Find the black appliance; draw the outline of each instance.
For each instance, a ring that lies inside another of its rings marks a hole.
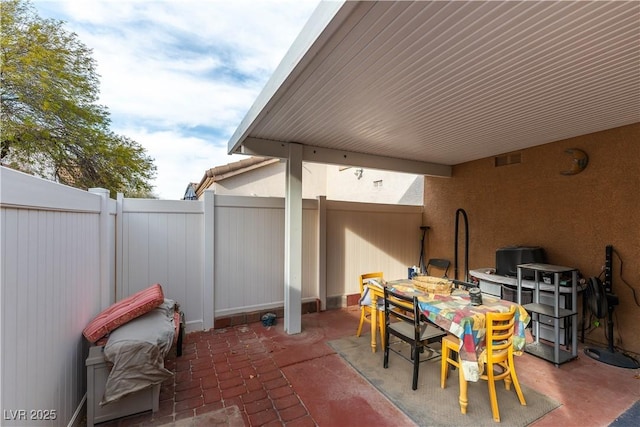
[[[497,249],[496,254],[496,275],[517,277],[517,267],[519,264],[534,263],[546,263],[546,255],[543,247],[533,246],[510,246]],[[525,274],[524,279],[533,279],[534,272],[530,270],[525,270]]]

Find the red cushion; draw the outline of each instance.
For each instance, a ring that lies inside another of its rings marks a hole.
[[[96,316],[83,330],[83,334],[90,342],[94,343],[107,334],[122,325],[152,310],[164,302],[164,296],[160,284],[155,284],[147,288],[117,302],[106,309]]]

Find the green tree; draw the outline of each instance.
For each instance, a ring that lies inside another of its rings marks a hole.
[[[64,22],[39,17],[30,2],[21,0],[1,0],[0,61],[0,90],[1,116],[0,160],[5,165],[65,184],[80,188],[102,187],[110,190],[112,197],[119,191],[129,195],[150,195],[152,187],[149,181],[155,177],[156,167],[142,146],[129,138],[114,134],[110,129],[110,120],[107,108],[98,104],[99,80],[91,50],[80,41],[75,33],[68,32],[63,27]]]

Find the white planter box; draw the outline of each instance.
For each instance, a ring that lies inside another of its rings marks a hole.
[[[87,375],[87,427],[91,427],[95,424],[130,415],[151,410],[157,412],[159,404],[160,384],[155,385],[147,389],[131,394],[120,400],[103,406],[99,405],[104,393],[106,382],[110,369],[105,362],[103,352],[103,347],[99,346],[94,346],[90,348],[88,359],[86,359]]]

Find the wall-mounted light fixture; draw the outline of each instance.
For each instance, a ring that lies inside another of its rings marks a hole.
[[[561,175],[574,175],[579,173],[583,171],[586,167],[588,163],[589,159],[587,154],[585,151],[575,148],[571,148],[564,151],[566,152],[564,153],[572,155],[573,161],[572,168],[569,170],[561,171]]]

